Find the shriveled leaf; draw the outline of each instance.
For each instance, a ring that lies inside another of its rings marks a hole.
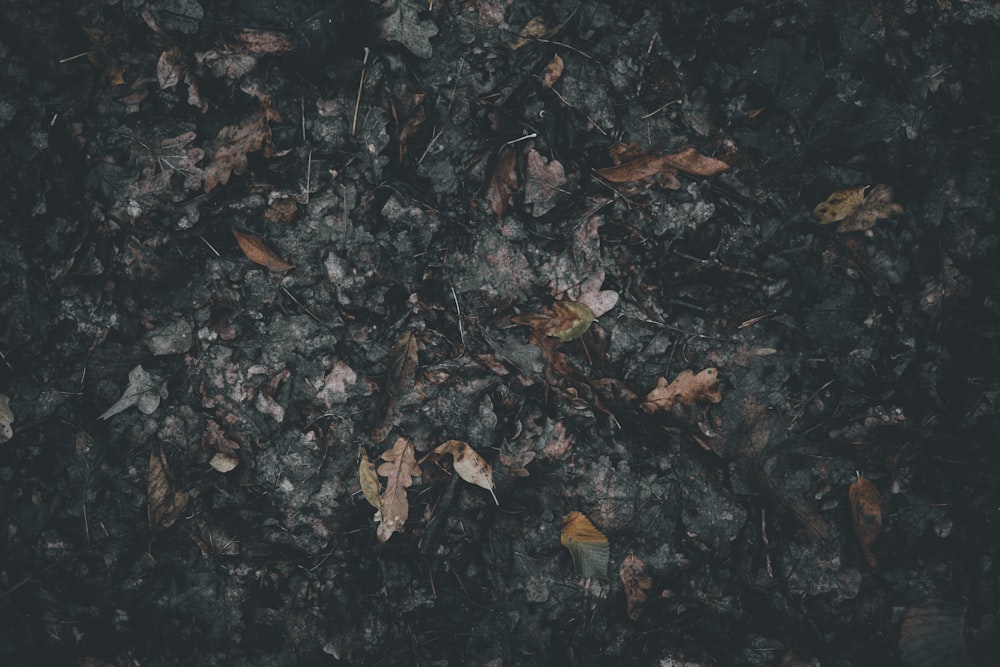
[[[549,27],[543,17],[539,16],[535,16],[527,22],[521,31],[518,40],[510,47],[515,51],[539,39],[545,38],[554,32],[558,27]]]
[[[662,156],[664,163],[675,169],[694,175],[703,176],[713,176],[730,169],[730,165],[724,161],[709,157],[702,154],[692,147],[690,147],[680,152]]]
[[[295,50],[295,44],[287,31],[282,32],[270,30],[250,28],[245,28],[235,36],[245,47],[248,52],[261,55],[281,55],[290,53]]]
[[[719,403],[722,399],[717,368],[708,368],[696,374],[691,369],[686,369],[677,375],[673,381],[668,383],[666,379],[662,377],[658,379],[657,385],[645,398],[641,406],[647,413],[659,411],[668,411],[676,404],[691,405],[697,402]]]
[[[655,154],[646,154],[615,166],[598,169],[597,174],[606,180],[615,183],[624,183],[638,181],[656,175],[663,170],[665,163],[663,156]]]
[[[852,522],[855,534],[861,546],[866,562],[872,567],[877,567],[877,560],[871,549],[881,531],[882,525],[882,498],[877,488],[868,480],[858,474],[857,480],[849,486],[849,497],[852,513]]]
[[[375,424],[371,435],[373,442],[381,442],[388,434],[390,423],[396,400],[412,383],[418,361],[418,351],[417,340],[413,333],[408,331],[388,352],[388,365],[385,383],[375,409]]]
[[[551,61],[547,64],[542,73],[541,78],[541,84],[544,89],[549,89],[558,81],[562,74],[564,69],[564,62],[560,56],[555,55]]]
[[[600,291],[588,292],[581,294],[577,301],[589,309],[594,317],[598,318],[614,308],[619,299],[619,295],[617,291],[611,290],[598,290]]]
[[[834,192],[814,208],[813,215],[820,224],[829,224],[841,221],[852,215],[862,203],[865,195],[866,185],[854,188],[843,189]]]
[[[233,227],[232,232],[245,256],[254,263],[276,271],[285,271],[294,267],[284,261],[268,248],[260,238],[254,235],[241,232]]]
[[[248,154],[270,147],[272,137],[269,122],[280,122],[281,118],[277,111],[265,106],[239,123],[227,126],[220,130],[214,143],[214,151],[203,173],[205,192],[210,192],[218,185],[227,183],[232,173],[241,174],[245,172],[248,165]]]
[[[399,531],[407,520],[409,508],[405,489],[411,486],[413,477],[420,475],[420,469],[416,464],[413,443],[409,440],[400,436],[392,448],[382,453],[381,457],[384,463],[380,464],[377,471],[379,475],[386,478],[385,490],[380,497],[380,509],[375,516],[379,524],[377,531],[378,540],[385,543],[392,534]]]
[[[880,184],[872,187],[866,194],[860,206],[851,215],[840,222],[836,231],[842,233],[867,230],[873,227],[880,219],[887,219],[895,215],[903,213],[904,209],[900,204],[893,202],[893,191],[891,186]]]
[[[264,213],[266,219],[271,222],[291,223],[298,211],[298,205],[295,199],[288,197],[275,200]]]
[[[381,492],[379,483],[374,464],[369,458],[366,451],[362,449],[359,459],[359,480],[362,492],[368,503],[378,511],[380,508],[380,498]]]
[[[633,554],[628,554],[622,563],[619,574],[625,591],[627,604],[627,614],[631,620],[637,621],[640,617],[647,600],[647,596],[652,584],[652,579],[645,571],[645,567],[643,561]]]
[[[524,194],[525,204],[533,205],[532,212],[533,217],[539,217],[550,211],[556,204],[561,188],[566,182],[565,172],[561,163],[556,160],[548,161],[536,150],[530,149],[527,155],[527,175]]]
[[[468,443],[457,440],[449,440],[436,447],[428,456],[433,455],[440,456],[451,454],[454,460],[454,470],[464,481],[476,485],[489,491],[497,505],[500,505],[496,497],[491,465],[480,456]]]
[[[148,521],[150,526],[162,528],[168,528],[181,518],[187,506],[189,498],[186,492],[176,489],[173,473],[161,448],[154,446],[150,456],[147,485],[148,503]]]
[[[146,371],[140,364],[130,371],[128,384],[120,399],[97,418],[102,420],[107,419],[133,406],[137,406],[139,410],[145,414],[152,414],[157,408],[161,399],[167,397],[167,389],[165,384],[161,379]]]
[[[610,550],[608,541],[605,535],[595,528],[588,518],[578,511],[573,511],[564,517],[561,534],[561,542],[570,552],[577,574],[584,577],[595,577],[608,580],[607,572]]]
[[[502,217],[506,212],[510,199],[519,188],[520,183],[516,168],[517,158],[517,150],[511,146],[505,146],[500,149],[487,189],[486,195],[491,209],[497,217]]]
[[[210,50],[203,52],[198,52],[194,55],[198,63],[208,68],[216,77],[234,80],[240,79],[256,67],[258,60],[256,56],[240,51],[228,51]]]
[[[398,42],[415,55],[421,58],[428,59],[433,56],[433,48],[429,39],[438,33],[438,28],[431,19],[423,20],[419,16],[424,6],[415,0],[398,0],[395,11],[378,23],[383,37],[387,40]]]
[[[176,47],[171,48],[162,52],[157,64],[157,77],[160,88],[165,89],[174,87],[179,83],[184,69],[184,59],[183,54],[180,49]]]

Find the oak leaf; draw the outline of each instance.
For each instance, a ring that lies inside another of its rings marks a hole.
[[[566,515],[563,519],[560,541],[570,552],[576,572],[583,577],[597,577],[606,580],[610,550],[608,541],[605,535],[595,527],[586,516],[577,511],[573,511]]]
[[[719,387],[720,382],[717,368],[708,368],[696,374],[688,368],[680,372],[672,382],[668,382],[664,377],[659,378],[656,387],[647,394],[641,406],[644,411],[651,413],[658,411],[669,411],[677,403],[685,405],[692,405],[696,402],[705,402],[718,403],[722,401],[721,391]]]
[[[539,217],[550,211],[555,206],[562,187],[567,181],[563,166],[558,160],[547,161],[538,151],[531,149],[527,153],[526,176],[524,198],[525,204],[531,204],[533,217]]]
[[[498,506],[499,502],[496,496],[491,465],[480,456],[468,443],[457,440],[450,440],[441,444],[425,456],[421,461],[431,456],[439,457],[449,454],[453,456],[455,473],[466,482],[476,485],[489,491]]]
[[[416,462],[412,441],[401,436],[391,449],[385,451],[380,455],[383,461],[377,469],[378,475],[386,478],[386,486],[380,498],[380,508],[375,517],[378,522],[377,537],[380,542],[386,542],[394,532],[398,532],[407,521],[409,508],[406,491],[412,484],[412,478],[421,475],[420,469]]]
[[[181,518],[187,506],[189,498],[185,491],[176,489],[174,475],[161,448],[154,446],[150,455],[147,484],[148,506],[148,521],[150,526],[162,528],[168,528]]]
[[[882,524],[882,498],[877,488],[868,480],[864,478],[858,473],[856,481],[849,486],[849,498],[852,514],[852,522],[855,534],[861,546],[866,562],[872,567],[877,567],[877,559],[872,551],[874,543],[881,532]]]
[[[272,137],[269,122],[281,122],[281,117],[277,111],[266,105],[239,123],[222,128],[217,134],[214,151],[203,173],[205,192],[210,192],[218,185],[227,183],[232,173],[243,174],[248,166],[247,154],[270,148]]]
[[[275,271],[285,271],[294,267],[284,261],[265,245],[263,241],[257,236],[241,232],[233,227],[232,232],[245,256],[254,263]]]

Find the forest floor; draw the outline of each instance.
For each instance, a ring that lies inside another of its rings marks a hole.
[[[998,219],[1000,8],[982,1],[759,2],[303,0],[299,2],[163,0],[11,1],[0,10],[0,543],[0,663],[7,665],[603,665],[987,665],[1000,650],[1000,230]]]

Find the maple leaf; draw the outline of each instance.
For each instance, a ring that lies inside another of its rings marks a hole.
[[[248,164],[247,154],[270,147],[271,133],[269,122],[281,122],[280,113],[265,105],[238,124],[227,126],[220,130],[215,141],[216,148],[203,173],[205,192],[209,192],[218,185],[227,183],[232,173],[241,174],[245,172]]]
[[[721,402],[722,398],[719,386],[718,370],[714,368],[708,368],[696,374],[691,369],[686,369],[677,375],[673,381],[668,383],[666,379],[662,377],[658,379],[657,386],[647,394],[641,406],[647,413],[658,411],[668,411],[678,402],[685,405],[690,405],[700,401],[715,403]]]
[[[409,510],[406,489],[412,485],[412,478],[421,474],[420,469],[415,460],[413,442],[401,436],[390,450],[384,451],[381,455],[383,462],[377,469],[378,475],[386,478],[386,486],[380,498],[380,509],[376,514],[376,519],[379,523],[376,536],[381,543],[387,541],[393,533],[398,532],[406,522]]]

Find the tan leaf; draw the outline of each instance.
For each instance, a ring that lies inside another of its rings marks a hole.
[[[677,375],[675,379],[669,383],[662,377],[658,379],[657,385],[645,398],[641,407],[648,413],[659,411],[668,411],[678,402],[684,405],[691,405],[697,402],[705,402],[718,403],[722,401],[721,391],[719,387],[720,382],[717,368],[708,368],[696,374],[691,369],[686,369]]]
[[[564,63],[561,56],[555,55],[551,61],[546,65],[541,76],[541,84],[544,89],[549,89],[558,81],[562,74],[564,69]]]
[[[632,621],[637,621],[641,615],[647,600],[648,592],[652,586],[652,579],[645,572],[645,567],[643,561],[633,554],[628,554],[622,563],[619,574],[626,594],[628,616]]]
[[[266,219],[271,222],[291,223],[298,211],[298,205],[294,199],[289,197],[275,200],[271,205],[264,213]]]
[[[540,16],[536,16],[529,20],[520,33],[519,38],[516,43],[512,45],[512,50],[517,50],[537,40],[545,37],[555,32],[555,28],[548,27],[544,18]]]
[[[668,165],[678,170],[691,174],[701,176],[713,176],[730,169],[730,165],[723,161],[703,155],[694,148],[690,147],[680,152],[662,156],[663,161]]]
[[[588,518],[578,511],[573,511],[564,517],[560,539],[562,544],[569,550],[577,573],[584,577],[597,577],[607,580],[607,572],[610,550],[608,541],[605,535],[595,528]]]
[[[505,146],[500,149],[487,189],[486,195],[491,209],[497,217],[502,217],[506,212],[510,199],[519,188],[520,182],[516,169],[517,157],[516,149],[511,146]]]
[[[829,224],[843,220],[852,215],[861,204],[864,198],[866,185],[854,188],[843,189],[834,192],[814,208],[813,215],[820,224]]]
[[[417,340],[413,333],[408,331],[388,352],[388,366],[386,380],[375,409],[375,419],[371,437],[374,442],[380,442],[385,439],[391,427],[390,421],[395,407],[396,400],[412,383],[418,361],[418,351]]]
[[[409,510],[406,489],[411,486],[413,477],[420,475],[420,468],[416,465],[413,443],[409,440],[400,436],[392,448],[382,453],[381,457],[384,463],[380,464],[377,471],[380,476],[386,477],[386,487],[380,498],[380,509],[376,516],[379,525],[377,531],[378,540],[385,543],[394,532],[398,532],[406,522]]]
[[[871,228],[881,219],[887,219],[893,216],[904,212],[903,206],[892,201],[894,193],[891,186],[880,184],[872,187],[866,194],[860,206],[851,215],[840,222],[836,231],[842,233],[867,230]]]
[[[283,260],[267,247],[259,237],[241,232],[233,227],[232,232],[245,256],[254,263],[276,271],[285,271],[294,267]]]
[[[227,183],[232,173],[241,174],[245,172],[248,165],[247,154],[270,147],[271,139],[270,121],[280,121],[280,116],[272,109],[262,108],[239,123],[224,127],[217,135],[213,154],[204,170],[204,191],[209,192],[218,185]]]
[[[223,473],[227,473],[235,469],[239,464],[239,458],[232,454],[227,452],[216,452],[209,461],[210,466],[217,471]]]
[[[161,448],[154,446],[150,455],[147,485],[148,503],[148,521],[150,526],[164,528],[168,528],[182,517],[189,500],[187,493],[175,488],[174,475]]]
[[[606,180],[615,183],[623,183],[637,181],[653,176],[662,171],[665,165],[664,157],[656,154],[646,154],[615,166],[598,169],[597,174]]]
[[[160,88],[165,89],[174,87],[179,83],[184,67],[184,59],[183,54],[180,49],[176,47],[171,48],[162,52],[157,64],[157,77]]]
[[[853,526],[855,534],[861,546],[866,562],[872,567],[877,567],[877,560],[871,549],[881,531],[882,523],[882,498],[877,488],[868,480],[858,474],[857,480],[849,486],[849,500],[851,505]]]
[[[290,53],[295,50],[295,45],[288,32],[281,32],[269,30],[250,28],[245,28],[236,35],[237,39],[245,45],[246,50],[250,53],[261,55],[281,55]]]
[[[359,460],[359,481],[364,496],[368,503],[378,511],[380,508],[380,486],[373,462],[370,460],[366,451],[362,448]]]
[[[527,153],[526,179],[524,196],[525,204],[533,205],[532,212],[533,217],[539,217],[550,211],[555,205],[561,189],[566,182],[565,172],[561,163],[556,160],[548,161],[536,150],[532,149]]]
[[[496,497],[491,465],[480,456],[468,443],[457,440],[450,440],[443,443],[430,452],[425,458],[432,455],[439,456],[451,454],[454,460],[454,470],[464,481],[476,485],[489,491],[497,505],[500,505]]]

